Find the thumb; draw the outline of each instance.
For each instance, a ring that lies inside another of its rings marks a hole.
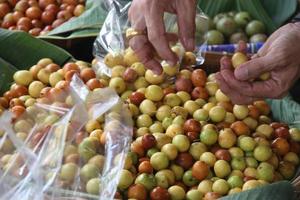
[[[235,69],[234,74],[237,79],[241,81],[244,81],[254,79],[258,77],[262,74],[266,72],[270,71],[275,67],[276,63],[276,61],[269,56],[267,55],[263,57],[261,57],[255,58],[241,65],[239,68]]]

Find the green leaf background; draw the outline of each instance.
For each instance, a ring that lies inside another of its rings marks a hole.
[[[61,65],[74,58],[69,53],[64,50],[44,41],[35,38],[24,32],[15,31],[11,31],[4,29],[0,29],[0,85],[0,92],[2,93],[8,90],[12,81],[13,73],[18,70],[25,69],[29,69],[33,65],[37,63],[41,58],[49,58],[53,59],[56,63]]]

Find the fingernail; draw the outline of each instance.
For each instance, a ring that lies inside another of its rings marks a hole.
[[[247,80],[248,78],[248,70],[245,66],[245,68],[239,68],[234,71],[234,73],[235,77],[239,80]]]

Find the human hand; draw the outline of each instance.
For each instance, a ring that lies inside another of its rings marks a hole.
[[[287,24],[273,33],[256,55],[253,56],[251,60],[243,64],[233,71],[231,64],[231,60],[227,57],[223,57],[220,62],[221,66],[221,70],[216,76],[217,81],[219,84],[222,91],[230,97],[234,104],[249,104],[256,100],[266,98],[282,98],[287,94],[289,89],[300,76],[300,55],[299,57],[300,47],[300,24]],[[265,81],[256,81],[252,82],[251,80],[255,79],[265,72],[270,72],[271,78]]]
[[[141,61],[147,68],[153,70],[154,73],[158,74],[162,74],[162,68],[159,62],[155,58],[155,50],[160,57],[168,62],[171,66],[175,66],[178,61],[178,58],[175,53],[170,50],[169,43],[171,41],[177,41],[177,35],[168,33],[166,33],[163,17],[165,12],[173,13],[177,14],[179,30],[179,39],[187,51],[193,51],[195,47],[195,27],[196,5],[196,0],[133,0],[132,4],[129,10],[129,19],[131,23],[131,27],[136,30],[141,31],[147,30],[147,35],[137,35],[130,39],[129,43],[132,49],[134,50]]]

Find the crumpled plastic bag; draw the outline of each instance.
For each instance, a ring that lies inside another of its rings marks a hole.
[[[44,103],[38,103],[28,108],[24,114],[17,118],[7,111],[0,117],[1,136],[0,141],[0,199],[11,200],[20,199],[24,200],[57,199],[101,199],[113,199],[119,180],[120,173],[123,168],[125,157],[129,149],[133,130],[133,126],[129,111],[119,98],[116,92],[109,88],[104,88],[91,92],[75,74],[69,87],[59,94],[54,96],[48,96]],[[87,127],[89,123],[95,123],[98,134],[94,133]],[[114,161],[118,156],[118,162]]]

